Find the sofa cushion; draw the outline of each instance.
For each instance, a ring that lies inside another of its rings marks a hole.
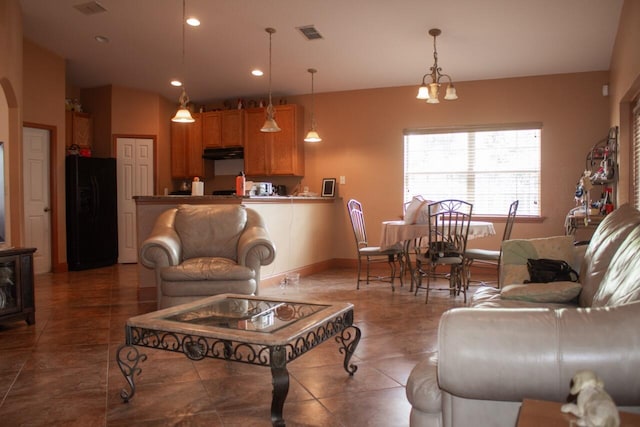
[[[595,294],[592,301],[592,307],[615,306],[640,300],[640,226],[636,226],[627,236],[621,244],[619,248],[615,253],[598,289]]]
[[[501,298],[508,299],[519,300],[533,302],[547,302],[558,303],[569,302],[573,300],[579,295],[581,288],[580,283],[568,281],[557,281],[559,282],[541,283],[517,284],[507,285],[501,289]]]
[[[584,256],[580,272],[580,279],[583,289],[579,297],[579,306],[588,307],[592,305],[594,296],[598,290],[611,262],[614,255],[629,233],[640,224],[640,212],[626,203],[605,217],[593,234]]]
[[[501,287],[513,284],[521,284],[530,279],[526,261],[530,258],[535,259],[543,258],[563,260],[566,261],[575,269],[576,261],[574,257],[573,240],[572,236],[554,236],[549,238],[521,239],[507,240],[502,243],[503,255],[501,258],[500,279]]]
[[[501,296],[501,290],[490,286],[480,286],[471,298],[470,306],[474,308],[507,308],[511,309],[530,308],[548,308],[552,309],[561,308],[575,308],[576,305],[574,301],[562,303],[556,302],[535,302],[512,299],[506,299]]]
[[[182,242],[182,258],[187,259],[201,257],[218,257],[227,258],[237,261],[237,254],[238,240],[246,225],[247,219],[247,214],[244,206],[238,205],[179,205],[175,217],[174,227]]]

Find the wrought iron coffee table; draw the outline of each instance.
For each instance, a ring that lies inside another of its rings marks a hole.
[[[130,318],[125,326],[126,343],[117,350],[117,362],[129,386],[119,394],[126,403],[135,395],[134,377],[142,371],[138,364],[146,359],[146,355],[139,352],[137,346],[182,353],[192,360],[211,358],[271,367],[273,392],[271,408],[271,417],[273,426],[285,426],[283,408],[289,387],[288,363],[332,337],[340,344],[339,352],[344,353],[344,369],[352,376],[358,367],[349,363],[361,337],[361,330],[353,324],[353,305],[349,303],[315,303],[244,295],[224,294]]]

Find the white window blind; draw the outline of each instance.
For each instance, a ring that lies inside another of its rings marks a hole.
[[[510,204],[515,200],[519,200],[518,215],[540,216],[540,170],[541,124],[524,124],[519,126],[481,127],[440,130],[435,129],[405,130],[405,141],[404,202],[409,201],[415,195],[423,195],[427,200],[460,199],[473,203],[473,215],[506,215]]]
[[[632,122],[633,130],[633,197],[634,206],[640,209],[640,98],[637,98],[634,104],[633,111],[633,124]]]

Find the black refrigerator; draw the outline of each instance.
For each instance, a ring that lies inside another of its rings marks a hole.
[[[66,157],[66,203],[67,259],[69,270],[82,270],[116,264],[118,255],[116,158],[95,158],[72,155]]]

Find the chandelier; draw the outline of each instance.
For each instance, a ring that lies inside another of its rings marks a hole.
[[[446,89],[445,100],[454,100],[458,99],[457,94],[450,75],[441,73],[442,69],[438,64],[438,58],[436,46],[436,37],[441,34],[441,29],[429,29],[429,34],[433,37],[434,65],[430,68],[430,72],[425,74],[422,79],[422,84],[419,89],[416,99],[424,99],[428,103],[435,104],[440,102],[439,99],[440,81],[442,77],[446,77],[449,82]],[[426,78],[431,77],[431,83],[426,84]]]

